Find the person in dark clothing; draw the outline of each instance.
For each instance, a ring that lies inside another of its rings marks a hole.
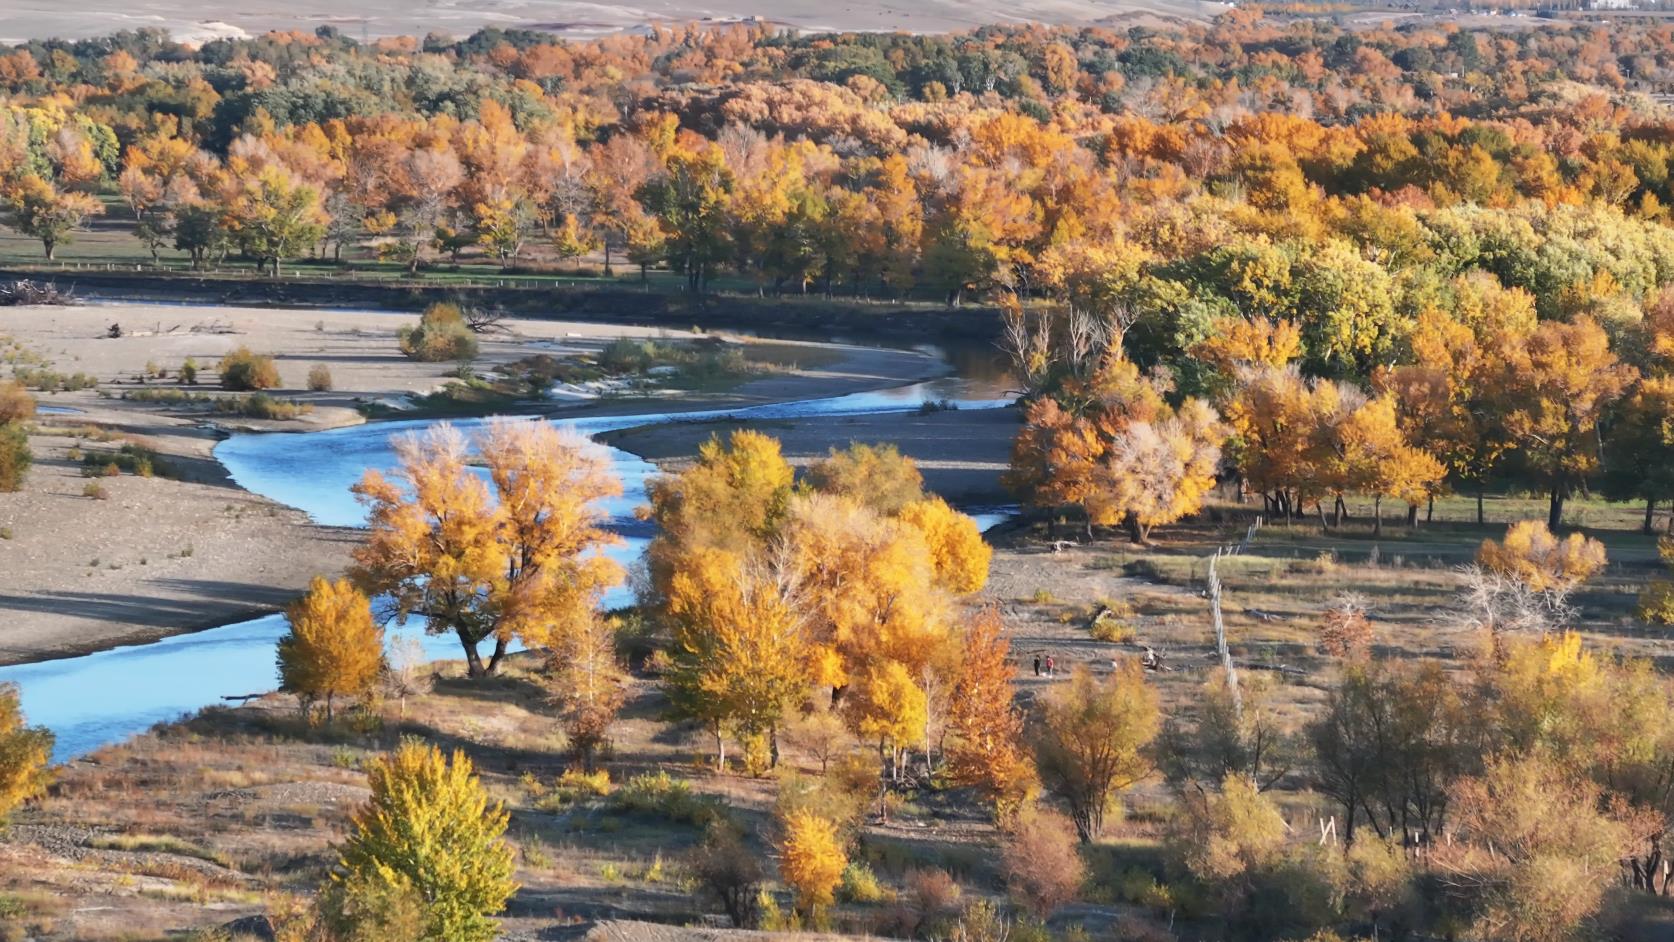
[[[1033,663],[1034,675],[1038,677],[1041,675],[1041,658],[1038,654],[1034,656]]]

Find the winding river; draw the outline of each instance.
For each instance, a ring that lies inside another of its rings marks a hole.
[[[18,682],[29,722],[50,727],[57,736],[55,759],[62,762],[234,695],[267,691],[277,685],[273,645],[285,630],[282,616],[271,615],[224,626],[81,656],[0,668],[0,681]],[[390,469],[395,463],[390,436],[430,425],[429,420],[376,423],[308,433],[237,434],[218,445],[215,453],[240,487],[307,512],[319,524],[335,526],[362,526],[364,514],[348,490],[367,468]],[[955,376],[883,390],[731,409],[552,419],[588,436],[630,427],[684,421],[837,417],[914,411],[926,400],[950,400],[963,409],[999,408],[1010,403],[996,382]],[[616,449],[607,449],[625,492],[605,508],[623,541],[609,552],[625,564],[639,557],[650,535],[647,526],[634,518],[631,510],[645,501],[644,483],[656,470],[648,461]],[[458,642],[452,636],[430,637],[411,626],[433,659],[459,658]],[[985,529],[1005,514],[968,507]],[[627,589],[619,588],[604,599],[608,608],[630,602]],[[454,421],[467,430],[482,420]]]

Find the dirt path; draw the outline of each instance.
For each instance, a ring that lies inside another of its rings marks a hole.
[[[232,484],[211,451],[230,424],[297,432],[363,421],[355,406],[435,390],[446,382],[455,365],[415,363],[398,354],[394,332],[417,319],[404,314],[151,305],[102,306],[0,309],[0,332],[62,373],[91,373],[98,388],[40,396],[44,407],[30,441],[37,461],[21,493],[0,493],[0,664],[76,654],[223,624],[279,609],[316,575],[341,573],[358,538],[354,531],[315,526],[304,514],[244,491]],[[944,371],[938,359],[916,352],[768,341],[756,344],[752,357],[798,365],[719,392],[586,402],[538,410],[556,415],[702,409],[840,394],[916,382]],[[179,390],[172,377],[188,356],[208,373],[222,354],[240,345],[275,356],[285,387],[274,394],[310,403],[315,411],[295,422],[267,423],[208,416],[198,410],[122,400],[121,393],[159,386]],[[571,322],[512,321],[509,334],[484,337],[478,371],[540,352],[556,355],[598,348],[619,336],[661,337],[662,330]],[[83,477],[82,458],[126,443],[144,445],[172,467],[172,477]],[[298,388],[315,363],[328,364],[335,390],[315,393]],[[170,375],[140,384],[148,363]],[[108,337],[111,323],[123,325],[122,338]]]

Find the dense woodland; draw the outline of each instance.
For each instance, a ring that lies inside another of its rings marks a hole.
[[[857,827],[902,790],[960,791],[996,820],[1018,921],[978,907],[879,931],[975,939],[1018,937],[1085,892],[1079,844],[1097,846],[1135,782],[1165,780],[1171,796],[1167,868],[1112,894],[1144,913],[1134,938],[1186,937],[1568,939],[1605,931],[1668,888],[1666,817],[1674,813],[1674,691],[1650,665],[1583,648],[1571,594],[1606,563],[1600,543],[1566,529],[1565,500],[1594,491],[1655,506],[1674,497],[1674,110],[1652,96],[1674,83],[1674,23],[1549,21],[1484,32],[1428,23],[1347,31],[1320,20],[1242,10],[1179,30],[991,28],[954,36],[792,36],[755,26],[677,28],[574,44],[523,31],[357,43],[329,30],[183,48],[147,31],[83,43],[29,43],[0,58],[0,193],[8,224],[53,250],[116,198],[149,252],[182,251],[203,266],[234,253],[265,264],[373,252],[418,271],[469,254],[514,267],[528,250],[678,272],[697,297],[722,273],[770,292],[938,300],[997,304],[1026,393],[1008,484],[1055,526],[1122,527],[1135,543],[1199,511],[1217,484],[1235,485],[1270,517],[1341,525],[1350,497],[1398,507],[1415,527],[1438,495],[1521,489],[1547,498],[1551,512],[1484,544],[1461,606],[1482,634],[1482,653],[1447,665],[1373,656],[1367,613],[1350,604],[1327,614],[1319,643],[1337,665],[1306,723],[1280,722],[1262,682],[1217,672],[1190,713],[1165,717],[1136,658],[1019,706],[1001,613],[969,608],[990,556],[970,520],[922,490],[916,470],[890,448],[840,451],[798,480],[771,439],[745,431],[653,485],[646,515],[659,525],[632,619],[672,713],[712,735],[717,767],[772,775],[784,736],[821,768],[781,782],[772,841],[796,913],[779,914],[745,838],[718,821],[690,862],[694,879],[737,924],[818,925],[863,876],[846,865]],[[372,517],[352,584],[322,582],[294,609],[281,660],[288,690],[328,703],[367,694],[383,671],[368,594],[461,641],[473,676],[494,674],[511,639],[552,652],[552,682],[581,787],[624,699],[623,624],[595,612],[601,589],[622,577],[588,551],[607,540],[587,502],[618,487],[582,446],[549,432],[496,424],[477,445],[491,475],[471,475],[465,442],[447,431],[402,445],[402,469],[356,488]],[[412,745],[372,769],[373,793],[309,931],[322,938],[491,938],[512,865],[466,763]],[[1340,825],[1331,843],[1291,831],[1275,796],[1309,792]],[[407,818],[458,828],[433,869],[413,862]],[[1648,587],[1640,619],[1674,621],[1674,587]],[[40,755],[19,765],[17,794],[35,789]]]

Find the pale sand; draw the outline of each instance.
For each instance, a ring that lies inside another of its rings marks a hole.
[[[300,429],[360,421],[351,400],[390,398],[440,387],[454,365],[413,363],[397,352],[394,333],[417,317],[405,314],[139,305],[102,305],[89,307],[0,309],[0,331],[51,359],[59,372],[88,372],[103,380],[108,395],[139,388],[134,379],[149,360],[173,373],[188,355],[208,369],[227,350],[242,344],[277,357],[283,381],[300,386],[311,364],[329,363],[338,391],[312,394],[291,387],[275,393],[315,403],[316,413],[299,422],[253,423],[101,397],[94,390],[41,397],[42,405],[84,409],[83,415],[40,415],[36,424],[46,429],[88,423],[144,441],[181,469],[188,480],[101,478],[108,500],[82,496],[88,480],[65,454],[76,442],[58,433],[32,436],[37,462],[22,492],[0,496],[0,580],[0,664],[88,651],[226,623],[282,607],[314,576],[341,573],[358,534],[314,525],[303,515],[232,486],[210,452],[220,435],[209,423]],[[904,384],[942,372],[940,361],[918,353],[773,342],[789,361],[803,355],[821,365],[748,382],[726,393],[593,403],[545,410],[557,413],[667,411],[829,395]],[[659,336],[660,330],[569,322],[509,321],[513,334],[484,339],[479,370],[533,353],[594,348],[617,336]],[[105,339],[105,328],[114,321],[125,326],[122,339]],[[234,334],[191,332],[193,327],[236,330]]]

